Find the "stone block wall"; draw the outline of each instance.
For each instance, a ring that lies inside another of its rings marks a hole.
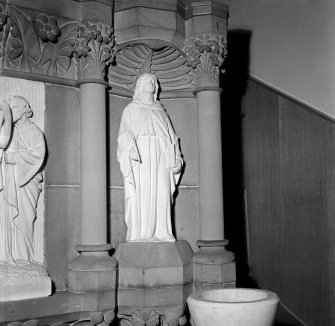
[[[67,286],[68,264],[78,254],[74,247],[80,242],[80,166],[79,158],[80,154],[80,105],[79,101],[80,95],[78,88],[46,84],[46,94],[45,135],[48,148],[48,157],[45,170],[46,192],[46,200],[45,240],[46,267],[57,290],[66,290]]]

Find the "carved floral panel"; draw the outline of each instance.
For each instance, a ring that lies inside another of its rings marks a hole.
[[[44,14],[40,14],[36,17],[32,17],[15,7],[10,7],[6,10],[0,6],[0,68],[48,75],[52,76],[63,77],[74,79],[93,78],[104,78],[105,68],[113,59],[114,36],[112,27],[99,24],[90,24],[92,23],[81,24],[73,21],[69,21]]]

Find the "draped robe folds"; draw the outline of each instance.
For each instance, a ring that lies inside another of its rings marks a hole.
[[[174,131],[169,118],[166,112],[158,101],[151,105],[147,105],[136,99],[131,102],[123,111],[119,130],[117,155],[121,171],[124,177],[125,205],[125,219],[127,227],[126,241],[176,241],[172,234],[171,219],[171,206],[176,185],[180,177],[180,173],[172,173],[168,168],[171,161],[177,165],[178,160],[182,163],[181,153],[180,152],[178,138]],[[141,161],[132,160],[129,155],[131,149],[135,149]],[[175,155],[172,159],[168,156]]]
[[[19,127],[14,127],[12,139],[6,152],[10,152],[17,153],[17,158],[18,162],[15,164],[6,164],[3,158],[1,165],[3,176],[4,186],[0,194],[0,263],[30,263],[34,260],[33,237],[34,222],[36,217],[36,211],[39,195],[41,191],[42,174],[40,170],[44,160],[46,151],[44,137],[43,133],[36,125],[28,120],[25,124]]]

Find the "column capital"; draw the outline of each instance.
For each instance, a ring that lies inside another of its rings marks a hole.
[[[220,68],[225,60],[227,53],[227,40],[226,36],[218,34],[198,34],[187,38],[183,49],[186,55],[187,65],[193,68],[195,79],[195,84],[197,89],[204,87],[214,86],[218,87],[219,81]]]
[[[78,34],[73,50],[78,63],[78,78],[82,84],[86,80],[104,81],[106,67],[113,61],[115,56],[114,54],[115,38],[113,32],[113,28],[114,27],[100,24],[86,23],[79,27]]]

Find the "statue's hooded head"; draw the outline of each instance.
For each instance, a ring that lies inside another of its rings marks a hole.
[[[158,88],[159,88],[157,79],[153,74],[145,73],[141,75],[137,78],[133,99],[140,99],[141,97],[142,90],[143,86],[143,82],[148,79],[151,80],[154,85],[154,100],[157,100]]]
[[[9,104],[12,110],[14,122],[21,118],[21,117],[25,113],[28,118],[32,118],[33,113],[30,106],[28,102],[24,97],[16,95],[14,95],[9,97]]]

